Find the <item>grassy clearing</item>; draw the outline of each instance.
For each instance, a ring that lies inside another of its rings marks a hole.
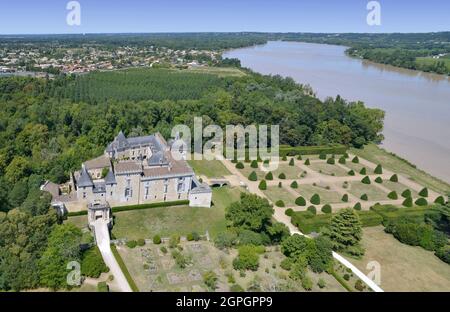
[[[85,215],[81,216],[78,216],[68,217],[65,223],[70,223],[81,229],[86,228],[88,225],[88,217]]]
[[[367,194],[368,198],[369,201],[386,200],[388,200],[387,193],[373,185],[374,181],[373,183],[369,185],[365,184],[361,182],[357,181],[358,182],[350,182],[349,185],[348,192],[357,197],[358,198],[360,198],[363,194]]]
[[[288,191],[283,187],[281,188],[280,188],[276,186],[271,186],[273,187],[268,187],[264,192],[270,200],[274,203],[279,200],[282,200],[285,204],[287,206],[295,206],[295,201],[296,197],[294,196]],[[289,187],[290,186],[286,186],[284,187]]]
[[[240,196],[240,189],[226,187],[213,190],[213,199],[214,205],[211,209],[205,208],[197,208],[185,206],[155,208],[146,210],[141,210],[121,212],[115,214],[115,223],[112,233],[117,238],[137,239],[142,238],[150,239],[156,234],[167,237],[173,234],[186,235],[194,231],[203,234],[208,230],[212,237],[226,228],[226,224],[224,216],[225,207],[234,201],[238,201]]]
[[[330,190],[326,190],[325,188],[319,186],[307,185],[299,185],[299,189],[295,190],[300,193],[299,194],[305,198],[305,199],[310,200],[313,195],[317,193],[320,196],[321,200],[321,205],[329,203],[329,204],[336,203],[340,203],[341,201],[341,195],[336,192]]]
[[[392,171],[403,175],[418,183],[443,194],[450,192],[450,186],[449,184],[434,177],[423,171],[416,168],[404,160],[380,148],[374,144],[370,144],[361,149],[351,149],[351,153],[355,154],[368,160],[374,163],[381,163],[383,167]]]
[[[381,226],[364,228],[362,244],[366,251],[362,259],[358,260],[352,259],[348,259],[364,273],[368,273],[366,266],[371,261],[378,261],[381,266],[381,287],[386,291],[400,291],[404,292],[417,291],[448,291],[450,288],[450,266],[440,260],[431,252],[418,247],[414,247],[403,244],[396,240],[392,235],[386,234]]]
[[[209,178],[215,178],[222,177],[228,175],[232,175],[222,163],[221,161],[215,160],[207,161],[209,160],[189,160],[188,162],[190,166],[194,169],[194,171],[197,176],[202,175],[203,175]]]
[[[347,171],[336,165],[327,164],[326,162],[313,162],[315,163],[311,163],[310,168],[317,172],[327,175],[332,176],[348,176],[348,175]]]

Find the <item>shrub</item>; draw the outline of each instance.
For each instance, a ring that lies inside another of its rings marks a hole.
[[[188,233],[186,237],[187,241],[193,241],[194,239],[193,235],[191,234],[193,233],[189,233],[189,235]]]
[[[404,198],[411,198],[412,196],[412,194],[410,190],[408,189],[406,189],[406,190],[402,192],[401,196]]]
[[[295,204],[298,206],[306,206],[306,200],[301,196],[299,197],[295,200]]]
[[[258,164],[257,160],[254,160],[252,161],[250,166],[252,167],[250,168],[258,168]]]
[[[313,284],[312,280],[306,275],[301,279],[302,286],[305,290],[309,291],[312,290]]]
[[[319,205],[320,203],[320,196],[317,194],[315,194],[311,197],[310,202],[315,205]]]
[[[348,202],[349,200],[348,194],[344,194],[342,198],[343,203],[344,202]]]
[[[435,255],[443,261],[449,264],[450,264],[450,245],[445,245],[447,246],[442,247],[437,250],[436,249]]]
[[[308,159],[310,158],[306,159],[305,164],[307,166],[311,165],[310,164],[310,160]]]
[[[420,198],[416,200],[415,203],[418,206],[427,206],[428,204],[427,200],[424,198]]]
[[[218,278],[215,272],[213,271],[207,271],[209,272],[205,272],[202,277],[203,277],[203,282],[206,286],[208,289],[213,291],[217,288],[217,284]]]
[[[286,179],[286,175],[284,173],[280,173],[278,177],[280,179]]]
[[[258,188],[261,190],[267,190],[267,184],[265,180],[261,180],[261,182],[259,184]]]
[[[235,167],[238,169],[244,169],[244,164],[242,162],[238,162]]]
[[[322,289],[326,287],[326,283],[324,279],[323,278],[319,278],[317,285],[320,289]]]
[[[164,252],[162,253],[167,254],[168,251],[166,247],[165,246],[161,246],[160,248],[161,252]]]
[[[285,155],[282,156],[282,161],[287,161],[287,156]]]
[[[137,242],[134,240],[129,240],[131,241],[127,241],[126,244],[127,247],[132,249],[136,247],[137,246]]]
[[[97,246],[95,246],[83,252],[82,256],[81,269],[81,274],[86,277],[97,278],[103,273],[109,272],[109,268],[107,267]]]
[[[275,205],[278,207],[285,207],[285,205],[284,201],[280,200],[276,201]]]
[[[298,188],[298,183],[295,181],[293,181],[290,186],[291,188],[296,189]]]
[[[290,271],[293,263],[292,259],[287,257],[288,258],[283,259],[280,264],[280,267],[285,270],[288,271]]]
[[[226,231],[218,234],[217,235],[214,242],[216,247],[220,249],[229,248],[233,246],[236,243],[237,237],[236,233],[231,231]]]
[[[359,278],[355,283],[355,286],[354,286],[356,290],[361,291],[363,291],[365,289],[365,285],[363,283]]]
[[[348,175],[353,176],[355,176],[355,174],[354,170],[350,170],[348,173]]]
[[[327,204],[323,206],[321,210],[323,213],[327,214],[331,214],[332,212],[332,207],[328,204]]]
[[[346,158],[343,156],[339,158],[338,162],[341,164],[346,164]]]
[[[102,281],[104,282],[101,282],[97,283],[97,291],[100,292],[109,292],[109,288],[106,282]]]
[[[265,179],[269,181],[273,180],[273,176],[272,172],[268,172],[265,177]]]
[[[366,175],[367,174],[367,170],[364,166],[360,171],[359,173],[362,175]]]
[[[249,180],[252,181],[257,181],[257,175],[255,171],[252,171],[248,177]]]
[[[319,155],[319,159],[325,160],[327,157],[326,153],[320,153]]]
[[[391,176],[390,181],[393,182],[398,182],[398,178],[397,174],[395,174]]]
[[[396,200],[398,199],[398,194],[394,191],[393,191],[389,193],[388,196],[389,199]]]
[[[361,202],[360,204],[359,202],[355,204],[353,208],[354,209],[359,211],[362,210]]]
[[[245,245],[238,248],[238,255],[233,261],[233,268],[240,271],[247,270],[251,270],[255,271],[258,269],[259,265],[259,253],[257,247],[250,245]]]
[[[376,174],[382,174],[383,172],[382,166],[379,164],[378,164],[375,169],[374,172]]]
[[[420,196],[423,197],[428,197],[428,190],[427,188],[423,188],[419,193]]]
[[[346,151],[343,155],[344,158],[348,159],[349,157],[349,155]]]
[[[360,198],[361,200],[368,201],[368,195],[366,194],[362,194]]]
[[[433,202],[437,204],[443,205],[445,204],[445,200],[443,196],[438,196],[440,197],[437,197],[435,201]]]
[[[159,235],[155,235],[153,238],[153,243],[157,245],[161,244],[161,237]]]
[[[310,206],[307,208],[307,212],[308,211],[314,215],[316,215],[317,211],[315,206]]]
[[[244,292],[244,290],[241,286],[237,284],[233,284],[230,288],[230,291],[233,292]]]
[[[334,165],[335,163],[335,158],[328,158],[327,160],[327,164],[329,164]]]
[[[343,278],[345,279],[343,280],[349,281],[350,279],[350,275],[346,273],[347,274],[344,274]]]
[[[169,247],[171,248],[175,248],[180,242],[180,236],[176,234],[175,234],[171,235],[171,236],[169,240]]]
[[[137,246],[140,246],[141,247],[145,245],[145,240],[141,238],[137,240]]]
[[[353,163],[359,163],[359,159],[358,156],[355,156],[352,160]]]
[[[366,176],[360,181],[364,184],[371,184],[370,178],[367,176]]]
[[[289,166],[294,166],[294,160],[292,157],[289,162]]]
[[[383,183],[383,181],[381,177],[377,177],[375,180],[375,182],[379,184]]]
[[[297,160],[302,160],[302,156],[300,155],[298,155],[297,158]]]
[[[413,198],[409,197],[407,198],[403,201],[402,205],[406,207],[412,207],[413,203],[412,199]]]
[[[177,250],[174,250],[172,253],[172,258],[174,259],[177,266],[182,269],[186,267],[189,263],[189,259],[187,258],[181,253]]]
[[[285,212],[286,215],[291,217],[292,215],[293,217],[294,211],[294,210],[290,208],[288,208]]]

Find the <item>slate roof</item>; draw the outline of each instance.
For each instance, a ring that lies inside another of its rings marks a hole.
[[[114,174],[111,169],[106,176],[105,179],[105,185],[110,185],[117,184],[117,182]]]
[[[81,171],[80,177],[78,179],[77,183],[78,187],[90,187],[94,186],[94,184],[90,175],[87,170],[87,169],[83,164]]]
[[[106,149],[106,152],[121,151],[142,146],[150,146],[153,152],[163,151],[166,144],[165,140],[162,139],[160,134],[151,135],[147,136],[134,137],[126,138],[121,130],[112,143],[110,143]]]
[[[124,162],[120,162],[115,165],[115,170],[116,174],[125,173],[135,173],[142,172],[142,165],[133,161],[128,161]]]
[[[191,189],[190,193],[193,194],[198,194],[211,193],[212,191],[210,187],[207,184],[201,183],[194,177],[192,180]]]
[[[107,155],[103,155],[96,158],[84,162],[84,164],[88,170],[93,169],[99,169],[109,167],[111,165],[109,157],[105,156]]]

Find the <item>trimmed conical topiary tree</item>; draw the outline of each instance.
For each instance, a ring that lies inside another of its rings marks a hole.
[[[377,177],[375,180],[376,183],[381,184],[383,183],[383,181],[381,177]]]
[[[314,215],[318,214],[317,213],[317,210],[315,206],[309,206],[307,209],[307,211]]]
[[[308,166],[310,165],[310,160],[308,157],[305,162],[305,165]]]
[[[335,158],[328,158],[327,160],[327,164],[329,164],[334,165],[335,163]]]
[[[344,202],[348,202],[349,200],[348,194],[345,194],[343,195],[341,200]]]
[[[326,153],[322,153],[324,152],[320,153],[319,158],[320,159],[325,160],[327,157]]]
[[[300,155],[298,155],[297,158],[297,160],[302,160],[302,156]]]
[[[282,180],[286,179],[286,175],[284,173],[280,173],[278,177],[280,179],[284,179]]]
[[[393,182],[398,182],[398,178],[397,174],[395,174],[391,176],[390,181]]]
[[[238,162],[235,167],[238,169],[244,169],[244,164],[242,162]]]
[[[410,190],[408,189],[406,189],[406,190],[402,192],[401,196],[404,198],[411,198],[412,196],[412,194]]]
[[[343,156],[346,160],[347,159],[349,158],[349,154],[348,153],[344,153]]]
[[[257,175],[255,171],[252,171],[249,176],[248,179],[251,181],[257,181]]]
[[[251,163],[251,168],[256,168],[254,169],[258,168],[258,164],[257,160],[253,160]]]
[[[349,176],[355,176],[355,174],[354,170],[350,170],[348,173]]]
[[[443,196],[440,196],[436,198],[434,202],[434,203],[438,204],[443,205],[445,204],[445,200]]]
[[[306,200],[301,196],[299,197],[295,200],[295,204],[298,206],[306,206]]]
[[[289,166],[294,166],[294,158],[291,158],[289,162]]]
[[[367,173],[367,171],[365,167],[363,167],[360,171],[359,173],[362,175],[366,175]]]
[[[383,172],[382,166],[379,164],[378,164],[374,171],[375,174],[382,174]]]
[[[284,201],[280,200],[276,201],[275,205],[278,207],[285,207],[285,205]]]
[[[359,159],[358,156],[355,156],[352,160],[353,163],[359,163]]]
[[[419,193],[420,196],[423,197],[428,197],[428,190],[426,187],[422,189]]]
[[[295,181],[293,181],[290,185],[291,188],[296,189],[298,188],[298,183]]]
[[[338,162],[341,164],[346,164],[346,159],[343,155],[342,157],[340,157]]]
[[[269,181],[273,180],[273,176],[272,172],[268,172],[265,177],[265,179]]]
[[[399,199],[398,198],[398,196],[397,192],[393,191],[389,193],[387,197],[390,199],[395,200]]]
[[[319,205],[320,203],[320,196],[317,194],[315,194],[311,197],[310,202],[315,205]]]
[[[371,184],[370,178],[367,176],[366,176],[360,181],[364,184]]]
[[[418,206],[427,206],[428,204],[427,200],[424,198],[420,198],[416,200],[415,203]]]
[[[368,195],[366,194],[362,194],[360,198],[361,200],[368,201]]]
[[[355,204],[353,208],[353,209],[357,210],[361,210],[362,209],[361,202],[360,204],[359,202]]]
[[[261,180],[261,182],[260,182],[258,187],[259,187],[260,190],[267,190],[267,185],[266,180]]]
[[[325,204],[321,209],[322,212],[326,214],[331,214],[332,212],[332,208],[329,204]]]
[[[411,197],[406,198],[403,202],[402,205],[406,207],[412,207],[413,203],[413,201]]]
[[[282,161],[287,161],[287,156],[285,155],[283,156],[282,157]]]

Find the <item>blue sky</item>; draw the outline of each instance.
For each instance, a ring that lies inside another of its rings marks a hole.
[[[206,0],[80,0],[81,8],[81,26],[67,26],[66,21],[67,12],[66,5],[70,0],[0,0],[0,34],[71,33],[157,32],[255,31],[268,32],[425,32],[450,30],[450,0],[380,0],[382,17],[382,26],[368,26],[366,22],[367,11],[366,6],[369,0]]]

